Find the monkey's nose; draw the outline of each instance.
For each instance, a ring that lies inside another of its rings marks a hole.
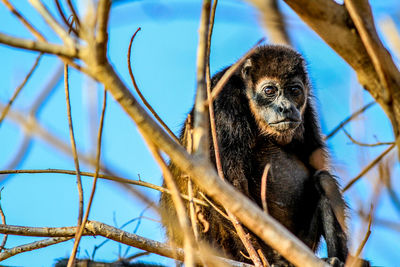
[[[282,106],[278,106],[278,112],[282,115],[290,115],[290,108],[289,108]]]

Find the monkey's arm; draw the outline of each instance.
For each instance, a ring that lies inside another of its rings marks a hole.
[[[345,222],[345,214],[346,206],[339,188],[336,179],[326,171],[319,171],[314,175],[314,179],[317,189],[320,194],[320,202],[319,209],[321,222],[323,231],[323,235],[327,244],[328,254],[329,257],[336,257],[344,262],[346,260],[348,252],[347,243],[347,236],[346,232],[347,230]]]
[[[248,191],[247,178],[250,172],[251,164],[252,145],[254,144],[254,126],[251,125],[251,114],[249,108],[248,101],[242,89],[240,89],[241,81],[238,77],[231,77],[231,83],[237,86],[226,86],[222,91],[214,102],[215,112],[215,119],[218,143],[220,151],[220,157],[225,178],[237,188],[249,197]],[[211,159],[215,161],[215,158],[213,145],[211,145]]]

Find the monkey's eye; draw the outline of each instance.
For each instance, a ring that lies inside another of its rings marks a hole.
[[[272,96],[276,93],[277,89],[276,87],[271,85],[268,85],[263,88],[263,92],[268,96]]]
[[[301,94],[302,90],[300,86],[294,85],[296,86],[291,86],[289,87],[289,91],[292,95],[296,95],[296,96]]]

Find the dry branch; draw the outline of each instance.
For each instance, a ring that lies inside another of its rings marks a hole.
[[[115,241],[160,255],[171,258],[174,258],[182,261],[184,257],[184,251],[181,249],[174,249],[163,243],[142,237],[132,233],[126,232],[114,227],[95,221],[87,221],[83,235],[88,236],[102,236]],[[77,230],[76,227],[60,227],[56,228],[46,227],[29,227],[9,225],[0,225],[0,233],[25,236],[50,237],[72,238]],[[215,257],[215,260],[232,266],[245,267],[250,267],[250,265],[219,257]],[[198,255],[196,253],[196,258],[198,262],[201,262]]]
[[[132,82],[133,87],[134,85],[135,90],[142,101],[143,103],[153,115],[157,120],[165,129],[178,144],[179,140],[166,124],[157,113],[143,95],[140,90],[136,82],[136,80],[133,74],[131,63],[131,49],[133,41],[136,35],[141,29],[140,27],[139,27],[132,36],[129,45],[127,56],[127,61],[129,74]]]
[[[350,140],[353,143],[360,146],[372,147],[384,145],[391,145],[396,144],[393,142],[379,142],[371,144],[369,143],[363,143],[356,140],[347,132],[345,128],[342,128],[342,130],[345,134]]]
[[[123,183],[142,186],[156,190],[160,192],[164,192],[170,194],[170,191],[166,188],[159,186],[146,182],[139,180],[133,180],[115,176],[103,174],[99,174],[98,177],[104,179],[121,183]],[[76,171],[69,170],[53,169],[45,169],[43,170],[0,170],[0,174],[12,174],[29,173],[34,174],[34,173],[38,174],[43,173],[55,173],[72,175],[76,175]],[[197,198],[193,198],[193,201],[197,204],[205,206],[209,205],[205,202]],[[81,171],[81,176],[94,177],[96,173],[85,172]],[[187,195],[181,194],[181,197],[189,202],[189,198]]]
[[[83,204],[84,206],[83,199],[83,190],[81,178],[80,174],[80,170],[78,154],[77,150],[72,119],[70,99],[69,92],[69,80],[68,65],[64,64],[64,82],[66,101],[67,110],[67,114],[69,130],[70,139],[74,162],[75,167],[76,171],[77,183],[79,199],[78,220],[78,227],[81,225],[83,216]]]
[[[18,48],[35,51],[52,54],[56,55],[63,56],[70,58],[77,58],[79,54],[80,46],[75,43],[75,47],[67,47],[62,45],[52,44],[47,42],[41,41],[34,41],[11,36],[1,33],[0,34],[0,43]]]
[[[73,237],[54,237],[56,238],[51,238],[43,240],[38,241],[31,243],[19,246],[9,249],[7,249],[0,253],[0,261],[2,261],[6,259],[21,253],[30,251],[42,248],[56,244],[70,240]]]
[[[80,225],[86,225],[89,215],[94,196],[96,189],[100,168],[100,163],[101,145],[104,122],[104,119],[107,101],[107,93],[105,89],[104,90],[103,101],[103,105],[98,132],[97,141],[96,159],[95,172],[94,177],[93,184],[86,211],[82,221]],[[79,230],[77,233],[71,255],[68,261],[68,265],[71,266],[73,265],[79,245],[83,232],[84,228],[79,226]],[[77,169],[77,173],[81,174],[80,173],[79,169]]]

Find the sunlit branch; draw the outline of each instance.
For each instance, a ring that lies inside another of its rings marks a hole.
[[[130,233],[100,222],[92,221],[88,221],[85,226],[85,229],[83,235],[88,236],[102,236],[109,239],[153,253],[163,256],[177,259],[183,261],[184,257],[184,253],[183,249],[174,249],[165,244]],[[76,227],[60,227],[56,228],[48,227],[31,227],[8,225],[0,225],[0,233],[5,234],[25,236],[50,237],[54,237],[71,238],[75,235]],[[251,265],[219,257],[213,256],[214,259],[218,261],[232,266],[243,267],[251,267]],[[196,261],[201,263],[201,260],[196,252]]]
[[[42,0],[28,0],[31,4],[38,12],[43,18],[46,22],[54,31],[63,41],[68,47],[72,47],[74,43],[73,39],[69,36],[67,32],[55,19],[41,1]]]
[[[73,237],[53,237],[55,238],[51,238],[43,240],[42,240],[27,244],[4,250],[4,251],[0,253],[0,261],[1,261],[16,255],[22,253],[42,248],[46,247],[63,242],[70,240]]]
[[[52,44],[47,42],[41,41],[36,41],[24,39],[16,37],[12,37],[6,34],[0,33],[0,43],[10,46],[23,49],[36,51],[46,53],[63,56],[70,58],[75,58],[79,56],[79,45],[74,43],[75,47],[68,47],[60,45]]]
[[[102,111],[101,115],[97,139],[97,148],[96,155],[95,172],[94,177],[93,184],[86,211],[82,221],[80,225],[85,225],[88,219],[96,189],[98,177],[99,176],[100,164],[101,145],[104,122],[104,118],[105,114],[107,99],[107,92],[104,88],[103,103]],[[68,261],[68,266],[72,266],[74,262],[81,238],[83,233],[84,227],[79,227],[79,231],[77,233],[71,255]],[[80,172],[78,166],[77,173]]]

